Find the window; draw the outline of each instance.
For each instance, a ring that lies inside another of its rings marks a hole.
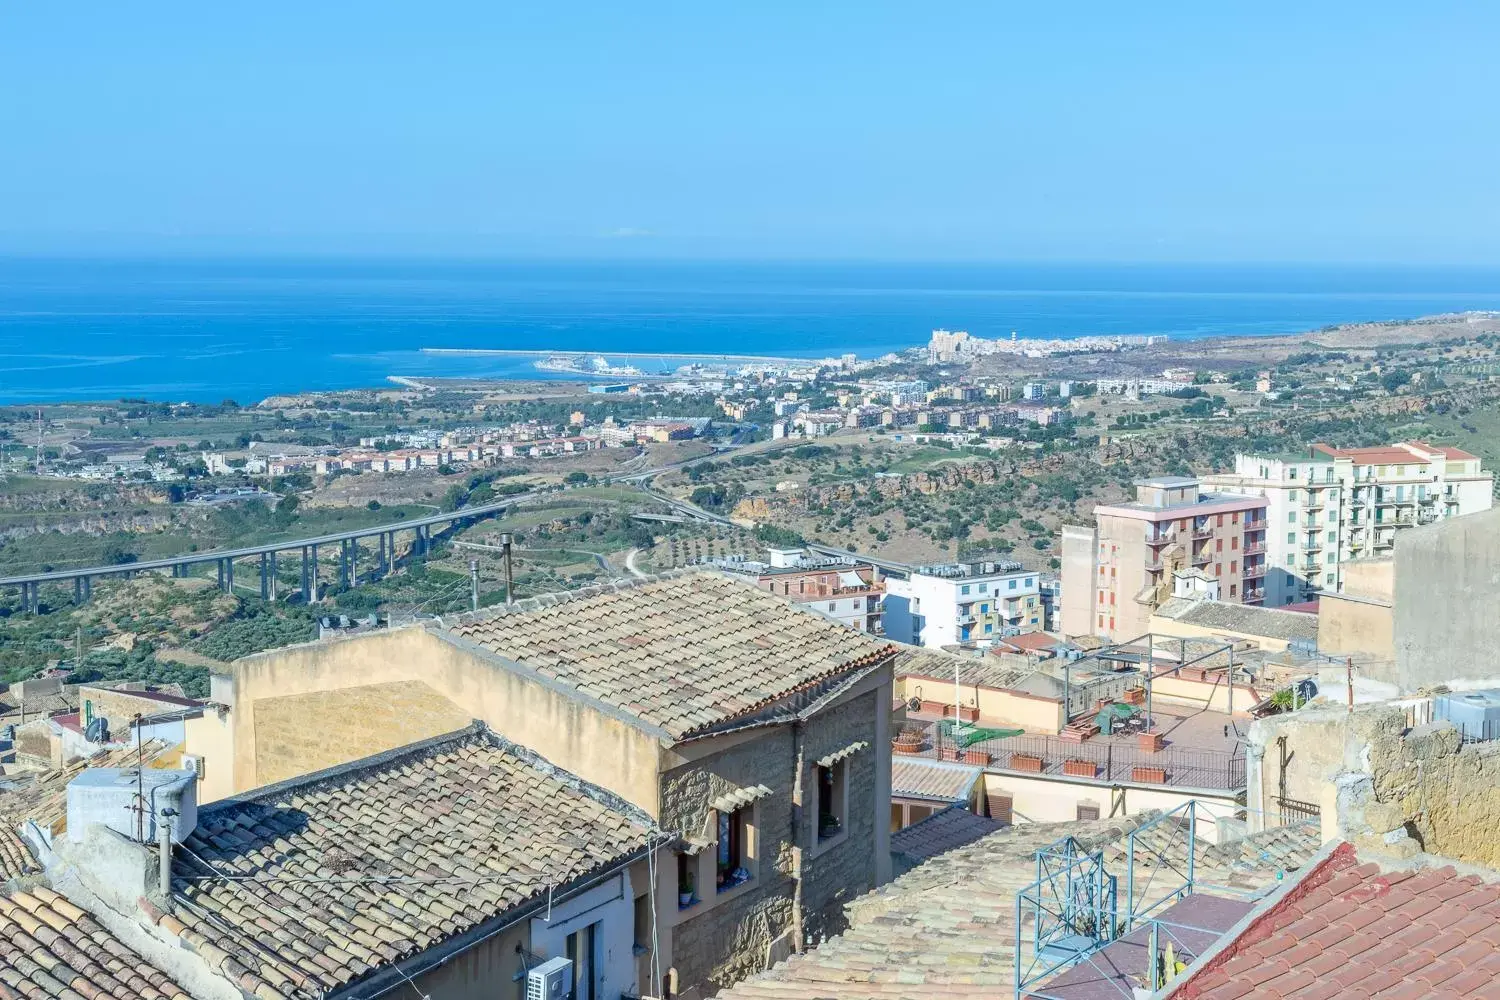
[[[1235,512],[1231,514],[1231,525],[1239,525],[1239,512]]]
[[[978,592],[981,594],[986,594],[988,591],[988,583],[980,583],[978,586]]]
[[[982,603],[980,606],[980,614],[987,614],[989,611],[989,603]]]
[[[1082,821],[1090,821],[1099,820],[1101,813],[1101,809],[1099,805],[1091,803],[1083,802],[1076,805],[1076,819]]]
[[[969,595],[971,590],[970,585],[961,585],[961,595]]]
[[[1013,590],[1017,589],[1017,580],[1009,580],[1008,583],[1008,589]]]
[[[1335,564],[1337,560],[1337,552],[1328,552],[1325,561],[1329,566]]]
[[[1288,532],[1286,538],[1287,544],[1295,544],[1296,540],[1296,532]]]
[[[1239,546],[1239,539],[1236,535],[1236,537],[1231,537],[1231,550],[1237,550]]]
[[[827,611],[834,612],[836,609],[836,602],[829,602]]]
[[[1338,538],[1336,531],[1328,531],[1325,536],[1327,542],[1332,543],[1337,542]]]
[[[1215,551],[1223,551],[1223,539],[1221,538],[1215,540]]]
[[[1028,578],[1025,582],[1028,588],[1036,586],[1036,578]]]
[[[1237,560],[1231,560],[1230,565],[1230,574],[1232,575],[1236,573],[1238,569],[1238,564]]]
[[[989,623],[986,623],[983,630],[985,634],[989,634],[993,632],[993,625]]]
[[[679,909],[686,909],[698,902],[699,898],[697,891],[696,878],[697,856],[683,853],[677,853],[678,871]]]
[[[1334,584],[1335,580],[1335,574],[1331,573],[1327,573],[1325,576],[1325,582],[1330,585]]]
[[[1237,585],[1231,584],[1229,588],[1229,596],[1234,598],[1237,594]]]
[[[1222,576],[1222,563],[1215,563],[1214,570],[1215,568],[1215,576]]]
[[[837,837],[844,832],[847,807],[846,780],[847,761],[841,760],[829,766],[818,765],[815,769],[817,792],[817,840],[821,843]]]
[[[1288,524],[1295,524],[1297,519],[1296,511],[1288,512]]]
[[[565,957],[573,962],[573,973],[574,987],[572,993],[574,1000],[596,1000],[594,973],[598,923],[588,925],[567,936],[565,947]]]
[[[1220,513],[1217,517],[1217,521],[1216,526],[1221,528],[1224,524],[1224,516]]]
[[[750,807],[742,807],[731,812],[721,812],[717,813],[716,890],[721,893],[752,878],[747,863],[751,857],[749,839],[751,830]]]

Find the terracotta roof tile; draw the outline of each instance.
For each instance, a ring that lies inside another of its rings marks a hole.
[[[886,886],[848,905],[849,930],[719,994],[720,1000],[945,1000],[966,997],[1005,998],[1013,994],[1016,892],[1036,879],[1035,851],[1071,834],[1087,849],[1103,849],[1108,864],[1121,865],[1125,835],[1150,818],[1149,814],[1128,819],[1006,827],[926,861]],[[1198,877],[1214,884],[1259,890],[1274,884],[1281,873],[1317,852],[1317,828],[1307,825],[1277,830],[1219,847],[1201,844],[1195,853]],[[1139,835],[1141,840],[1186,856],[1183,839],[1158,826]]]
[[[638,811],[478,726],[463,732],[308,776],[199,809],[197,828],[178,850],[174,865],[175,917],[154,917],[159,927],[173,932],[214,969],[249,993],[334,990],[459,933],[647,847],[652,835],[650,820]]]
[[[1002,828],[1000,821],[977,815],[960,805],[953,805],[890,835],[890,850],[908,867],[975,841]]]
[[[1474,875],[1459,876],[1451,866],[1412,870],[1388,869],[1372,862],[1361,863],[1352,845],[1342,844],[1298,885],[1250,924],[1237,940],[1172,994],[1183,1000],[1219,1000],[1250,995],[1309,1000],[1338,996],[1391,1000],[1443,997],[1495,997],[1495,970],[1500,968],[1500,883],[1487,882]]]
[[[893,644],[879,642],[737,579],[716,573],[688,572],[626,585],[596,587],[520,602],[516,606],[462,617],[446,631],[624,711],[678,739],[743,716],[883,658],[897,650]]]
[[[0,898],[0,997],[46,998],[104,1000],[191,1000],[188,994],[159,970],[149,965],[106,930],[93,917],[50,889],[38,886],[27,892],[15,892]]]

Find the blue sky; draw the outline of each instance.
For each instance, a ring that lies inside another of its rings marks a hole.
[[[1500,135],[1495,112],[1500,83],[1488,51],[1500,33],[1500,6],[1476,3],[920,3],[840,2],[678,3],[328,3],[28,3],[0,10],[0,251],[187,250],[603,256],[1165,261],[1202,260],[1500,263]]]

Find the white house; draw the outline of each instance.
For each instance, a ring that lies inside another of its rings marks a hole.
[[[886,634],[896,640],[933,648],[967,643],[986,644],[1007,635],[1040,630],[1045,625],[1038,573],[1021,569],[1017,563],[971,563],[922,567],[905,578],[887,576],[884,620]]]

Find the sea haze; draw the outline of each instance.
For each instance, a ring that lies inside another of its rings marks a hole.
[[[925,343],[932,328],[966,329],[977,336],[1075,337],[1084,335],[1163,333],[1179,337],[1296,332],[1335,323],[1404,318],[1455,310],[1500,309],[1500,270],[1259,266],[894,264],[890,263],[570,262],[212,259],[109,260],[0,258],[0,403],[133,397],[251,403],[273,393],[383,385],[389,375],[544,377],[527,359],[423,355],[421,347],[553,349],[599,352],[712,352],[813,356],[853,353],[872,356]]]

